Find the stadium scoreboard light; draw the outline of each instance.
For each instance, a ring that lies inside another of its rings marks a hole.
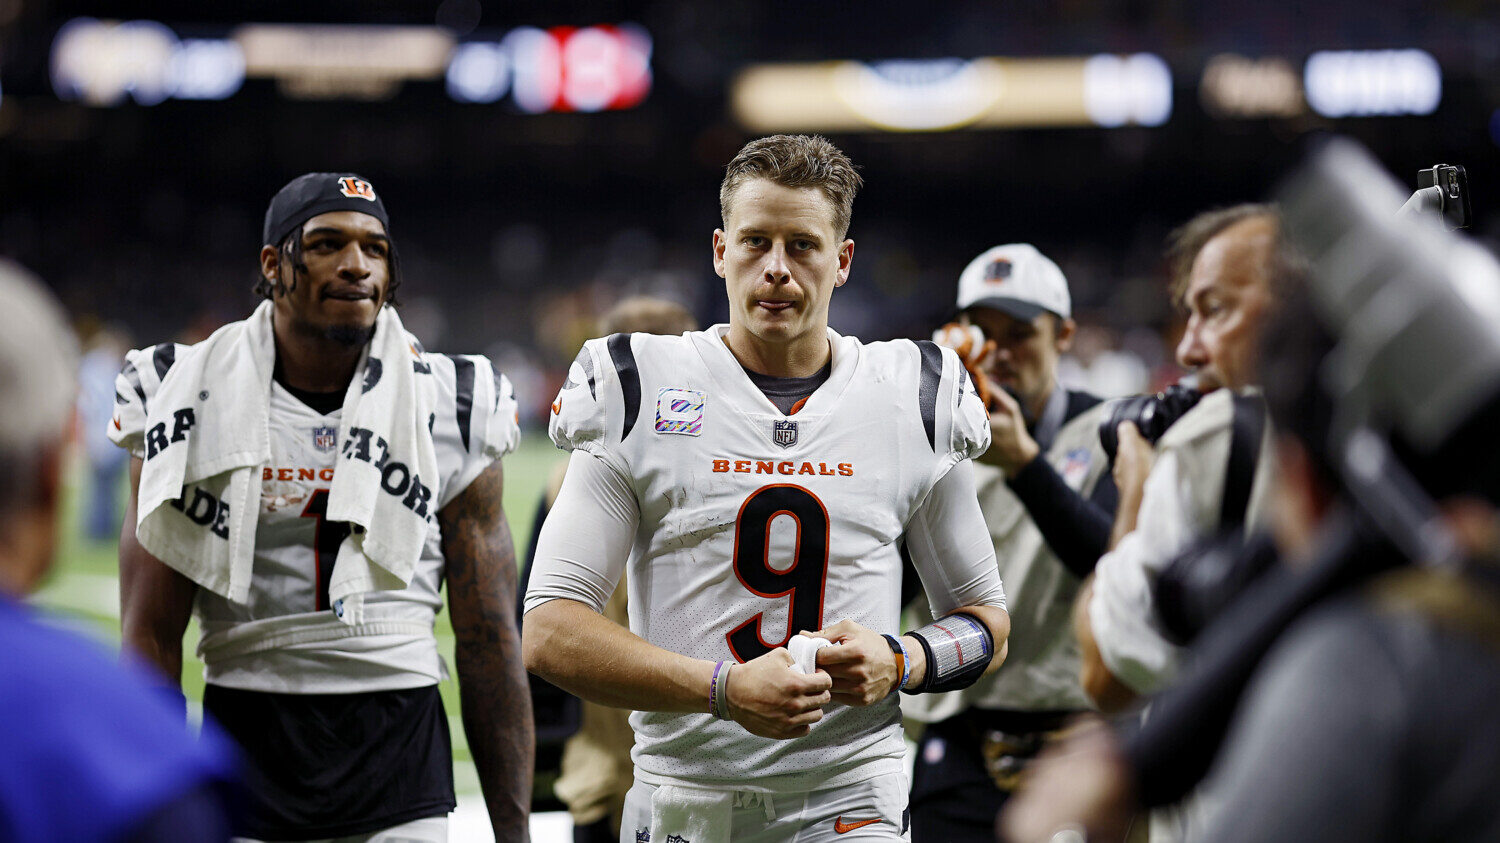
[[[652,80],[650,65],[652,42],[646,30],[636,24],[597,26],[579,29],[565,27],[546,30],[528,27],[514,29],[498,42],[471,41],[457,45],[446,71],[446,85],[449,96],[463,103],[489,103],[498,101],[510,91],[518,108],[531,114],[552,111],[593,111],[630,108],[640,103],[649,92]]]
[[[1307,101],[1315,111],[1326,117],[1346,117],[1432,114],[1441,102],[1442,84],[1441,68],[1434,57],[1421,49],[1404,50],[1316,52],[1306,62],[1304,77]]]
[[[836,61],[811,64],[774,64],[750,66],[738,75],[731,88],[731,106],[739,122],[751,131],[937,131],[985,127],[1158,126],[1168,121],[1173,109],[1173,79],[1166,63],[1153,53],[1068,58],[899,60],[879,62]],[[1204,67],[1198,91],[1205,112],[1218,119],[1290,118],[1312,111],[1329,118],[1432,114],[1441,101],[1442,71],[1434,57],[1419,49],[1369,51],[1318,51],[1308,56],[1301,71],[1285,57],[1250,58],[1228,53],[1212,57]]]
[[[938,131],[972,127],[1006,127],[1160,125],[1171,116],[1173,80],[1165,62],[1151,53],[1122,56],[1015,59],[996,58],[882,61],[870,63],[852,61],[754,66],[740,73],[731,89],[732,108],[742,124],[755,131],[849,131],[875,128],[888,131]]]
[[[437,27],[245,24],[223,39],[183,39],[163,23],[143,20],[118,22],[77,17],[62,26],[54,39],[50,59],[51,86],[60,98],[106,108],[130,101],[149,106],[171,99],[220,100],[235,95],[248,77],[273,79],[287,98],[380,100],[395,96],[406,81],[444,81],[449,95],[461,102],[494,103],[510,94],[517,109],[529,113],[631,108],[643,101],[651,88],[651,36],[636,25],[514,29],[498,41],[457,43],[449,31]]]
[[[1234,54],[1220,54],[1207,61],[1200,86],[1200,97],[1206,111],[1217,118],[1297,117],[1310,110],[1329,118],[1432,114],[1442,99],[1442,71],[1437,61],[1423,50],[1408,49],[1372,51],[1318,51],[1307,58],[1300,78],[1290,61],[1281,57],[1249,58]]]

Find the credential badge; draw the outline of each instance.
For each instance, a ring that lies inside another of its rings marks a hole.
[[[655,432],[699,436],[702,432],[704,414],[705,396],[701,391],[664,387],[659,390],[655,426]]]
[[[337,431],[335,427],[317,427],[313,429],[312,434],[314,447],[319,451],[326,453],[331,452],[335,449],[337,442]]]
[[[773,440],[779,447],[788,448],[796,444],[798,437],[798,425],[796,421],[790,420],[774,420],[773,425]]]

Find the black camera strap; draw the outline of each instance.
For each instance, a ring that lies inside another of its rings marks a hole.
[[[1234,394],[1231,429],[1231,441],[1220,513],[1220,532],[1242,530],[1245,522],[1266,423],[1266,410],[1263,399],[1258,396]]]

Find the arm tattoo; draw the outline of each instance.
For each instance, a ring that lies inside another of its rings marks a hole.
[[[455,653],[464,728],[478,772],[497,840],[526,840],[534,761],[534,725],[515,612],[517,574],[513,543],[502,508],[503,472],[497,460],[439,513],[452,625],[457,640]]]

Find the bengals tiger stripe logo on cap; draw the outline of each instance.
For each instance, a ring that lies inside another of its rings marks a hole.
[[[376,195],[371,184],[361,179],[350,177],[339,178],[340,191],[344,196],[352,198],[361,198],[371,202],[376,201]]]

